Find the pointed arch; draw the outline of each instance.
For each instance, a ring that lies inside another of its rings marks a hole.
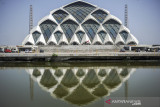
[[[103,31],[98,32],[98,36],[99,36],[102,42],[104,42],[105,38],[107,33],[106,32],[102,30]]]
[[[125,45],[124,42],[121,41],[116,44],[117,45]]]
[[[100,9],[97,10],[92,13],[92,16],[96,18],[96,20],[98,20],[101,24],[107,16],[108,14],[104,11]]]
[[[25,45],[34,45],[32,43],[28,41],[28,42],[25,43]]]
[[[82,45],[91,45],[91,44],[87,42],[83,42],[85,43],[82,43]]]
[[[74,20],[68,19],[70,20],[67,20],[61,24],[61,27],[66,36],[68,40],[69,41],[70,41],[73,35],[78,27],[78,24],[73,21]]]
[[[100,25],[95,21],[91,19],[90,19],[86,21],[82,24],[82,26],[83,28],[90,39],[92,41],[93,40]]]
[[[61,9],[60,9],[56,11],[51,15],[56,19],[56,20],[59,24],[60,23],[68,16],[68,13],[67,13]]]
[[[41,46],[42,45],[46,45],[44,43],[39,41],[39,42],[35,44]]]
[[[71,43],[71,45],[80,45],[78,43],[74,41],[74,42]]]
[[[35,44],[36,43],[41,34],[40,32],[36,31],[35,30],[32,34]]]
[[[57,26],[57,24],[52,21],[48,19],[49,20],[46,20],[40,24],[40,28],[44,36],[45,41],[47,42],[53,32]]]
[[[85,33],[81,31],[78,31],[76,34],[77,37],[80,43],[81,43],[82,40]]]
[[[102,45],[102,43],[98,41],[97,41],[92,45]]]
[[[107,32],[108,32],[112,39],[116,39],[117,35],[121,25],[119,22],[113,19],[111,19],[107,21],[103,24],[103,26]]]
[[[132,42],[127,43],[127,45],[136,45],[138,44],[134,41],[130,41]]]
[[[90,14],[96,7],[88,3],[80,1],[78,1],[73,3],[72,3],[64,7],[63,8],[67,11],[72,15],[73,15],[73,16],[80,24],[86,17],[86,16]]]
[[[58,31],[57,30],[54,34],[55,38],[57,42],[57,44],[62,36],[62,32]]]
[[[58,44],[60,45],[69,45],[65,42],[63,41]]]
[[[109,41],[104,44],[106,45],[113,45],[113,43]]]
[[[119,33],[125,42],[127,40],[128,36],[128,32],[124,30]]]
[[[48,43],[48,45],[52,46],[53,45],[57,45],[55,43],[51,41],[51,42]]]

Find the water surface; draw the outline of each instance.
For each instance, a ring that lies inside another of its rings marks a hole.
[[[88,62],[84,63],[78,63],[74,62],[74,63],[29,63],[1,63],[0,68],[0,89],[1,87],[0,96],[0,107],[54,107],[52,106],[61,107],[75,107],[79,106],[90,107],[104,107],[104,99],[111,97],[160,97],[160,86],[159,84],[160,80],[159,75],[160,77],[160,66],[156,63],[111,63],[100,62],[92,63]]]

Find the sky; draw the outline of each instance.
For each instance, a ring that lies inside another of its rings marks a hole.
[[[72,2],[77,1],[75,0],[0,0],[0,45],[21,45],[24,39],[29,33],[29,5],[31,4],[33,7],[33,26],[37,25],[39,20],[48,15],[49,15],[50,11],[61,7]],[[138,39],[140,45],[141,44],[160,44],[160,32],[159,34],[160,28],[160,0],[83,0],[85,1],[107,10],[113,15],[117,17],[124,23],[124,6],[127,2],[128,8],[129,28],[132,34]]]

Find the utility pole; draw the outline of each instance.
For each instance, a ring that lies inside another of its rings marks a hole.
[[[29,19],[29,35],[30,33],[30,32],[33,27],[33,15],[32,11],[33,13],[32,6],[31,4],[30,6]],[[34,83],[32,77],[31,79],[31,75],[29,75],[30,85],[30,99],[33,100],[34,92],[33,88],[34,90]]]
[[[128,4],[125,4],[124,18],[124,23],[125,27],[129,28],[128,21]],[[125,86],[124,90],[125,88],[125,97],[127,101],[128,97],[128,80],[126,80],[124,84]]]
[[[125,9],[124,18],[125,16],[124,21],[125,27],[129,28],[127,27],[129,27],[128,24],[128,6],[129,5],[125,4]]]
[[[29,18],[29,34],[30,32],[33,27],[33,15],[32,11],[33,13],[32,6],[33,5],[30,5],[30,9]]]

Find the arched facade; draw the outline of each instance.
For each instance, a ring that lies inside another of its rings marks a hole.
[[[110,12],[106,10],[100,8],[96,6],[86,2],[82,1],[78,1],[71,3],[60,8],[55,10],[51,11],[49,15],[43,18],[39,21],[37,26],[31,30],[30,34],[26,37],[22,43],[22,45],[124,45],[129,44],[136,45],[138,44],[138,40],[131,34],[128,28],[126,28],[118,18],[110,14]]]

